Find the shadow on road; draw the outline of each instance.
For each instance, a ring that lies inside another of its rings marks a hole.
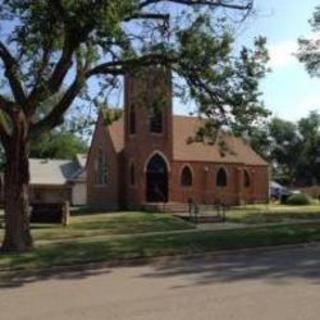
[[[276,284],[281,284],[299,279],[306,279],[311,281],[316,284],[320,284],[320,245],[306,245],[302,247],[287,249],[256,250],[245,252],[234,253],[229,253],[222,255],[209,255],[196,258],[191,258],[171,257],[164,260],[160,261],[152,266],[152,271],[143,274],[142,277],[147,277],[151,278],[184,276],[189,278],[191,285],[209,285],[215,283],[249,280],[263,280],[272,282]]]
[[[42,271],[34,272],[27,272],[19,271],[11,272],[0,274],[0,289],[7,289],[19,287],[35,282],[39,281],[52,280],[81,280],[86,278],[103,274],[107,274],[111,272],[111,271],[104,268],[100,265],[93,266],[87,265],[87,266],[71,268],[66,269],[66,268],[51,270],[50,269]]]

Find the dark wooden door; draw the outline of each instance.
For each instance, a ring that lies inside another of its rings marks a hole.
[[[157,154],[153,157],[150,160],[147,167],[146,178],[146,196],[147,202],[168,202],[168,175],[167,164],[161,156]]]

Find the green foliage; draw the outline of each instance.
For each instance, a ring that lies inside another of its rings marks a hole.
[[[303,193],[298,193],[300,194],[294,194],[289,197],[286,202],[286,204],[291,205],[299,206],[310,205],[312,204],[312,200],[308,195]]]
[[[268,71],[266,65],[268,58],[265,38],[257,38],[252,48],[242,48],[238,55],[234,48],[234,34],[239,22],[251,12],[252,0],[235,0],[223,2],[183,1],[154,1],[120,0],[99,1],[91,0],[32,1],[2,0],[0,4],[0,17],[4,22],[14,26],[10,36],[2,36],[3,43],[8,43],[8,51],[12,53],[16,72],[12,76],[15,81],[4,76],[2,80],[4,87],[13,86],[14,97],[13,101],[23,105],[36,120],[30,125],[30,132],[36,136],[41,132],[53,128],[62,123],[63,115],[76,98],[94,102],[97,106],[122,85],[120,76],[130,72],[139,72],[143,67],[160,66],[169,67],[174,73],[174,95],[184,99],[194,99],[199,108],[199,114],[209,119],[208,123],[215,128],[226,125],[238,132],[247,130],[254,121],[268,114],[260,99],[259,82]],[[56,100],[51,111],[40,118],[35,117],[36,109],[41,108],[43,101]],[[88,82],[95,77],[98,81],[98,93],[93,97],[90,93]],[[28,88],[25,98],[21,92],[21,87]],[[228,15],[228,10],[233,12],[232,20]],[[6,61],[0,68],[7,69]],[[224,7],[225,11],[217,10]]]
[[[77,153],[86,153],[88,150],[88,146],[86,142],[76,135],[66,131],[55,130],[55,131],[49,133],[45,133],[41,135],[35,140],[31,144],[30,157],[37,158],[46,158],[51,159],[55,158],[60,159],[70,159],[74,158]]]
[[[277,118],[273,118],[262,127],[252,131],[251,140],[252,146],[258,153],[271,162],[273,169],[273,173],[274,179],[284,184],[290,185],[296,183],[307,186],[320,183],[320,151],[319,147],[320,143],[320,113],[313,111],[307,117],[301,118],[298,122],[293,122]]]
[[[298,40],[299,46],[299,51],[297,55],[300,62],[304,64],[309,74],[313,77],[320,77],[320,50],[319,52],[320,44],[316,33],[316,37],[312,38],[301,38]],[[313,30],[313,32],[318,33],[320,29],[320,6],[317,6],[310,21],[310,24]]]

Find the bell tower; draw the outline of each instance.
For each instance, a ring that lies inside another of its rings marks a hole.
[[[163,144],[162,147],[167,148],[168,139],[172,133],[172,102],[171,73],[167,68],[161,67],[148,67],[141,70],[134,74],[127,74],[125,78],[125,137],[127,143],[133,142],[137,136],[139,140],[143,137],[157,144]]]
[[[153,67],[146,67],[134,73],[129,73],[125,76],[124,83],[125,90],[124,105],[125,154],[125,161],[128,165],[127,171],[127,175],[132,176],[130,180],[135,182],[135,186],[128,187],[127,197],[128,203],[141,203],[145,201],[147,192],[145,183],[146,169],[148,160],[152,154],[157,153],[162,156],[167,163],[170,163],[172,158],[172,130],[172,100],[171,71],[167,68],[157,66]],[[137,178],[133,179],[133,172]]]

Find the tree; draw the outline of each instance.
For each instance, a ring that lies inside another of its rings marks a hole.
[[[75,157],[79,153],[86,153],[88,150],[88,146],[86,142],[76,135],[66,130],[54,130],[53,132],[45,133],[40,136],[40,137],[30,144],[30,157],[37,158],[46,158],[50,159],[54,158],[61,159],[71,159]]]
[[[299,157],[301,149],[302,143],[301,138],[299,134],[297,126],[295,123],[278,118],[273,118],[269,126],[271,141],[271,148],[270,157],[273,161],[273,165],[276,179],[281,182],[289,185],[293,185],[296,177],[296,168],[299,163],[300,159]]]
[[[313,77],[320,77],[320,46],[319,37],[316,35],[315,37],[307,39],[308,38],[301,38],[298,40],[299,46],[299,50],[297,56],[300,62],[304,64],[309,74]],[[320,6],[316,6],[312,19],[310,21],[311,26],[313,31],[316,33],[320,31]]]
[[[30,139],[61,124],[64,115],[76,98],[88,99],[90,95],[88,89],[90,80],[96,78],[100,89],[95,100],[104,101],[107,93],[121,85],[121,76],[127,73],[138,73],[143,69],[152,66],[170,68],[174,74],[175,94],[182,98],[193,98],[199,106],[199,114],[207,116],[213,126],[234,125],[245,128],[260,115],[265,115],[265,110],[260,102],[259,79],[263,77],[266,71],[267,54],[265,48],[265,39],[258,38],[253,49],[243,48],[238,56],[233,49],[233,29],[229,21],[242,20],[251,12],[253,0],[64,0],[49,1],[43,0],[0,0],[0,27],[9,26],[11,32],[3,33],[0,43],[1,79],[4,92],[0,96],[1,121],[0,126],[0,137],[6,153],[5,186],[5,236],[2,247],[3,251],[24,251],[32,248],[32,239],[29,228],[27,191],[29,180],[28,156],[30,151]],[[45,102],[58,94],[62,95],[48,112],[37,118],[37,109]],[[14,99],[5,98],[9,87]]]
[[[282,183],[289,185],[308,186],[320,183],[320,114],[313,110],[307,117],[301,118],[298,122],[293,122],[277,118],[273,118],[262,127],[255,129],[250,137],[252,146],[261,156],[269,161],[272,165],[274,179]]]
[[[300,161],[298,162],[297,173],[297,180],[300,185],[306,185],[308,186],[320,183],[320,115],[317,111],[312,111],[308,116],[299,120],[297,125],[301,138],[302,143],[299,151],[299,155]]]

